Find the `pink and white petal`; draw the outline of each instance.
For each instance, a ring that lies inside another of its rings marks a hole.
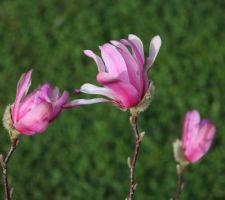
[[[51,103],[52,99],[51,101],[50,95],[54,89],[53,88],[51,84],[50,83],[46,83],[42,85],[37,89],[37,95],[40,100],[43,101],[43,100],[47,102]]]
[[[113,82],[117,82],[119,81],[118,77],[114,76],[109,73],[105,72],[101,72],[99,73],[98,73],[96,78],[99,83],[102,84],[108,83],[111,82],[109,83]]]
[[[34,108],[21,119],[16,123],[13,126],[22,134],[28,135],[32,135],[36,133],[42,132],[47,128],[52,112],[52,105],[48,103],[41,103]]]
[[[29,71],[23,74],[22,75],[19,81],[18,82],[17,87],[16,98],[14,103],[12,107],[12,119],[14,123],[16,123],[18,119],[18,114],[19,106],[20,102],[24,96],[25,96],[28,91],[29,88],[31,84],[31,80],[32,70],[29,70]]]
[[[124,52],[129,53],[130,53],[130,52],[124,44],[119,41],[113,40],[109,41],[116,47],[123,50]]]
[[[144,61],[144,49],[143,44],[140,38],[133,34],[129,34],[128,39],[130,41],[135,45],[139,52],[141,56],[143,61]]]
[[[19,106],[18,115],[18,119],[20,119],[24,117],[25,114],[26,116],[26,113],[30,112],[31,109],[35,106],[36,106],[37,102],[39,104],[37,101],[37,97],[36,92],[33,92],[31,93],[23,99],[23,102],[22,100]]]
[[[108,43],[107,43],[100,47],[102,57],[105,63],[108,73],[112,75],[113,76],[117,77],[121,80],[126,81],[124,82],[129,82],[129,78],[127,72],[127,67],[125,62],[122,56],[116,48],[116,47]]]
[[[123,57],[125,61],[127,66],[127,70],[129,77],[130,82],[137,90],[141,94],[143,94],[145,89],[145,80],[144,73],[143,71],[139,71],[140,68],[138,66],[135,59],[131,56],[130,52],[124,52],[122,49],[118,49],[118,50]]]
[[[80,89],[80,92],[88,94],[94,94],[106,96],[106,97],[114,99],[112,98],[114,98],[114,94],[113,93],[110,89],[102,87],[96,86],[92,84],[87,83],[83,85],[82,85]]]
[[[139,66],[140,70],[144,70],[144,59],[142,57],[141,52],[139,52],[138,48],[136,46],[133,42],[133,41],[128,40],[124,39],[119,40],[125,45],[127,45],[131,47],[133,55],[136,60],[136,61]]]
[[[101,58],[90,50],[84,50],[84,54],[89,57],[91,58],[96,62],[97,66],[99,72],[104,71],[106,71],[106,68]]]
[[[67,101],[69,97],[69,93],[66,91],[64,91],[62,95],[56,101],[52,102],[53,107],[53,111],[51,116],[50,121],[53,121],[60,113],[63,107],[63,106]]]
[[[183,124],[183,131],[182,140],[183,146],[185,150],[189,147],[188,146],[192,145],[192,143],[196,138],[198,134],[200,119],[200,115],[198,111],[197,110],[193,110],[191,111],[186,113]]]
[[[138,91],[143,94],[148,88],[149,84],[149,80],[148,79],[147,74],[144,69],[137,64],[137,62],[131,54],[131,53],[127,48],[125,45],[118,41],[113,40],[113,41],[110,42],[119,49],[118,50],[123,57],[125,62],[126,62],[127,68],[128,73],[130,82]]]
[[[161,40],[160,36],[156,36],[151,40],[149,48],[149,55],[147,59],[146,71],[149,71],[151,69],[152,65],[154,62],[161,46]]]
[[[196,140],[196,146],[202,149],[202,150],[204,154],[208,151],[211,146],[212,142],[216,132],[216,128],[215,128],[214,124],[207,120],[202,120],[205,121],[203,125],[201,126],[200,127],[197,139]]]
[[[63,105],[63,108],[72,108],[79,105],[87,105],[99,103],[106,102],[110,102],[110,100],[103,98],[95,98],[91,99],[76,99]]]
[[[141,99],[141,97],[140,95],[134,86],[128,83],[122,81],[118,79],[117,81],[115,80],[111,81],[110,76],[105,73],[99,73],[97,77],[98,82],[102,84],[106,88],[110,89],[114,94],[114,98],[112,99],[119,103],[120,105],[121,103],[124,108],[129,108],[133,107],[139,103]],[[108,80],[107,82],[107,78],[109,78]]]
[[[202,150],[199,148],[191,148],[186,152],[185,153],[185,159],[191,163],[194,163],[200,160],[198,159],[201,159],[202,155],[203,157]]]
[[[202,127],[201,125],[199,131],[198,136],[192,145],[189,151],[186,152],[187,158],[190,162],[194,163],[198,161],[207,153],[210,148],[212,144],[212,142],[216,132],[216,128],[215,128],[214,124],[213,124],[207,120],[200,121],[204,123],[203,124]]]

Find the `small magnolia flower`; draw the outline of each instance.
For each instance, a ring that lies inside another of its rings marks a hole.
[[[207,119],[200,119],[200,115],[198,111],[196,110],[192,110],[194,111],[187,112],[184,119],[183,130],[182,143],[183,151],[185,159],[191,163],[194,163],[200,160],[207,152],[210,148],[214,137],[216,132],[216,128],[215,128],[214,124]]]
[[[68,98],[68,92],[64,91],[62,95],[60,93],[57,87],[54,88],[48,83],[42,85],[28,95],[26,97],[31,81],[32,69],[26,73],[22,74],[22,75],[17,85],[17,89],[15,102],[10,106],[10,113],[12,126],[15,130],[21,134],[30,135],[37,133],[42,132],[47,128],[48,124],[56,118],[60,113],[64,104],[65,104]]]
[[[101,58],[88,49],[84,51],[85,55],[91,58],[96,62],[98,70],[97,79],[98,83],[104,87],[100,87],[87,83],[81,86],[79,90],[81,92],[89,94],[96,94],[105,96],[107,98],[96,98],[88,100],[75,100],[65,105],[65,107],[72,107],[78,104],[87,104],[110,101],[117,106],[122,109],[127,109],[135,107],[142,101],[149,90],[153,91],[153,85],[149,79],[148,81],[147,73],[151,68],[159,51],[161,44],[161,40],[159,36],[156,36],[151,40],[149,49],[150,53],[146,61],[146,67],[144,67],[145,63],[144,50],[142,42],[137,36],[133,35],[129,35],[128,39],[122,39],[119,41],[112,41],[101,46],[100,47],[101,54]],[[147,96],[148,100],[150,95],[149,93]]]

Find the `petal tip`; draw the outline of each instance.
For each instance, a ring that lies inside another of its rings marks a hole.
[[[162,41],[160,36],[159,35],[155,35],[157,36],[154,36],[151,42],[156,46],[159,48],[160,48]]]

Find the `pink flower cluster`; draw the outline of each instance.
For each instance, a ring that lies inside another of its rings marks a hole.
[[[45,131],[49,123],[53,121],[60,113],[63,108],[71,108],[78,105],[89,104],[103,102],[111,102],[118,107],[122,109],[130,109],[139,105],[145,96],[148,90],[151,82],[148,78],[148,73],[152,67],[161,46],[161,40],[159,36],[155,36],[151,41],[149,47],[149,54],[147,58],[144,57],[144,48],[141,40],[136,35],[129,35],[127,39],[122,39],[118,41],[113,40],[111,43],[107,43],[100,46],[101,57],[88,50],[84,51],[85,55],[91,58],[96,62],[98,70],[97,81],[102,87],[87,83],[81,86],[79,91],[84,93],[102,95],[106,98],[82,99],[78,99],[68,102],[69,95],[67,91],[60,93],[59,89],[48,83],[42,85],[28,95],[27,92],[31,83],[31,78],[32,70],[23,74],[18,82],[16,96],[15,100],[11,107],[11,119],[13,128],[22,134],[29,135]],[[198,111],[195,110],[187,112],[185,116],[183,128],[182,147],[185,158],[189,162],[194,163],[201,159],[209,149],[216,132],[215,125],[207,119],[201,120]]]

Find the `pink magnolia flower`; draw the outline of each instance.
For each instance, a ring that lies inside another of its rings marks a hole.
[[[150,82],[148,79],[147,74],[151,68],[159,51],[161,44],[161,40],[159,36],[156,36],[151,40],[149,48],[150,52],[145,65],[144,50],[143,45],[141,40],[137,36],[130,34],[127,39],[122,39],[119,41],[111,41],[111,43],[106,43],[99,47],[100,49],[102,58],[101,58],[88,49],[84,51],[85,55],[91,58],[96,62],[98,70],[97,78],[97,82],[103,86],[103,87],[96,86],[88,83],[82,85],[79,91],[84,93],[102,95],[107,98],[97,98],[86,100],[75,100],[65,105],[65,107],[72,107],[78,104],[87,104],[94,103],[111,101],[117,106],[123,109],[131,108],[137,106],[142,100],[149,88]]]
[[[182,143],[184,154],[186,160],[192,163],[194,163],[200,160],[207,152],[210,148],[214,137],[216,132],[216,128],[215,128],[214,124],[207,119],[200,119],[200,115],[198,111],[196,110],[192,110],[194,111],[187,112],[184,119],[183,130]]]
[[[54,88],[48,83],[42,85],[28,95],[26,97],[31,81],[32,69],[22,75],[17,85],[17,89],[15,102],[11,105],[11,118],[13,127],[20,133],[27,135],[32,135],[36,133],[43,132],[47,128],[48,124],[56,118],[60,113],[64,104],[65,104],[68,98],[68,92],[64,91],[62,95],[60,93],[57,87]]]

